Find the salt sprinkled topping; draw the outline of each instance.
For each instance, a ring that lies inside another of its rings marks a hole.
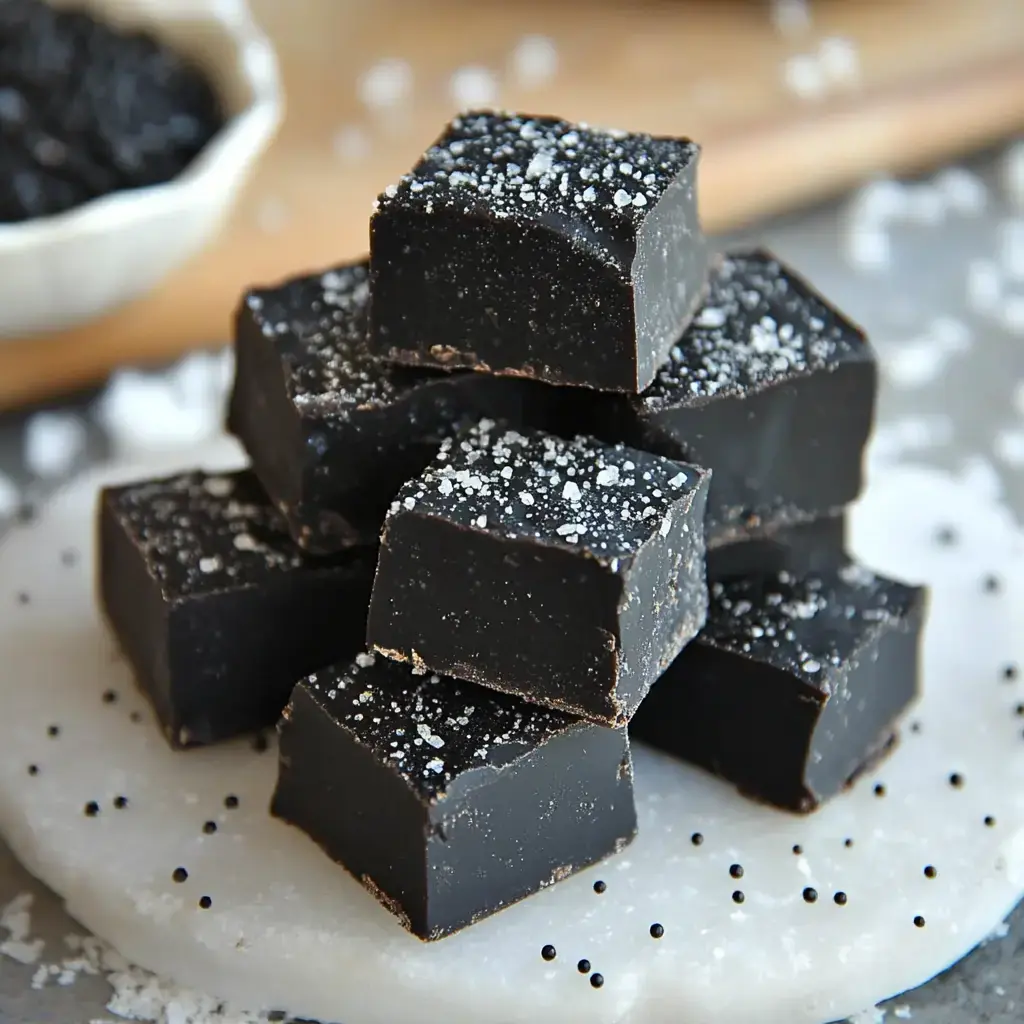
[[[86,427],[81,418],[71,413],[61,412],[40,412],[30,418],[25,428],[24,457],[27,468],[37,476],[45,478],[59,477],[68,473],[85,448],[87,436]]]
[[[914,598],[915,589],[875,575],[863,566],[852,564],[836,571],[798,579],[788,573],[712,584],[707,623],[699,640],[715,647],[766,662],[783,671],[800,676],[808,685],[832,692],[834,673],[844,671],[845,662],[862,646],[868,633],[903,620]]]
[[[726,256],[713,272],[705,304],[641,400],[650,410],[694,404],[719,394],[738,395],[749,389],[761,389],[838,364],[844,357],[871,358],[871,351],[859,330],[830,306],[778,260],[763,251]]]
[[[604,249],[599,239],[624,223],[638,226],[672,182],[695,161],[699,148],[689,141],[594,129],[560,120],[476,112],[458,116],[412,171],[379,198],[378,214],[386,212],[392,203],[411,206],[428,213],[444,209],[464,213],[486,211],[490,216],[528,223],[551,216],[563,217],[579,225],[580,241],[599,248],[602,256],[619,265],[630,261],[633,255]]]
[[[428,799],[444,794],[454,779],[467,772],[504,764],[515,757],[524,756],[559,732],[576,727],[576,721],[569,716],[443,676],[412,672],[408,666],[370,655],[360,655],[352,666],[339,666],[319,672],[299,683],[338,723],[406,779],[419,794]]]
[[[620,446],[605,446],[586,437],[568,441],[543,434],[512,431],[484,421],[461,436],[445,442],[435,462],[417,479],[405,484],[392,505],[391,516],[414,510],[511,538],[530,538],[558,544],[585,545],[594,556],[623,557],[633,553],[657,532],[668,533],[673,509],[680,507],[684,513],[703,479],[703,472],[660,457]]]
[[[50,984],[67,987],[76,983],[80,977],[104,977],[112,989],[105,1008],[117,1019],[161,1021],[167,1024],[269,1024],[277,1018],[273,1011],[259,1012],[232,1008],[227,1012],[220,998],[193,991],[131,964],[108,944],[95,936],[70,934],[64,937],[64,948],[53,961],[39,963],[30,983],[33,990],[42,990]],[[0,945],[0,952],[25,964],[37,963],[45,948],[43,938],[30,938],[32,893],[18,894],[4,909],[0,918],[0,927],[14,926],[9,938]]]
[[[210,476],[199,471],[106,491],[109,506],[146,557],[148,568],[170,597],[237,587],[264,581],[269,572],[294,570],[307,564],[307,559],[291,539],[277,511],[269,504],[250,471]]]
[[[372,360],[365,347],[369,295],[368,272],[366,261],[340,266],[320,274],[294,278],[276,288],[250,291],[245,300],[248,314],[265,337],[271,340],[281,359],[289,396],[301,413],[343,417],[357,408],[386,405],[409,387],[415,375],[404,369],[390,367]]]

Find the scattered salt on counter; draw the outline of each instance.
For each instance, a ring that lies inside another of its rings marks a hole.
[[[886,1011],[877,1007],[871,1007],[859,1012],[848,1018],[848,1024],[884,1024]]]
[[[840,85],[856,84],[860,78],[860,61],[858,48],[852,40],[842,37],[829,37],[821,41],[818,53],[820,67],[826,78],[833,83]]]
[[[1002,276],[999,268],[993,261],[986,259],[975,259],[970,262],[967,269],[966,287],[968,304],[973,311],[980,313],[989,313],[998,307],[1002,291]]]
[[[1024,281],[1024,217],[1017,217],[1005,220],[999,226],[999,255],[1001,268],[1012,281]]]
[[[1014,429],[1005,429],[996,434],[994,441],[994,452],[997,458],[1007,465],[1016,468],[1024,468],[1024,429],[1018,428]]]
[[[544,84],[554,78],[558,70],[559,56],[556,44],[551,38],[541,35],[526,35],[519,40],[511,55],[511,72],[520,85],[535,87]]]
[[[1002,163],[1002,180],[1006,195],[1011,204],[1020,209],[1024,210],[1024,141],[1019,141],[1011,146],[1005,153]]]
[[[854,222],[845,234],[845,250],[849,262],[857,268],[876,271],[886,268],[891,264],[891,243],[889,235],[883,226],[866,222]]]
[[[153,1021],[157,1024],[265,1024],[280,1017],[272,1012],[257,1013],[225,1007],[221,1000],[182,987],[129,963],[109,945],[96,937],[71,934],[63,939],[69,954],[56,962],[40,964],[31,979],[31,989],[41,990],[51,983],[66,987],[74,984],[80,976],[104,977],[114,990],[105,1008],[120,1019]],[[32,894],[23,892],[4,910],[0,925],[12,931],[12,938],[0,946],[0,952],[23,963],[36,963],[44,945],[41,939],[28,940]],[[14,929],[24,936],[14,944]],[[25,957],[25,950],[35,951],[30,960]],[[114,1024],[110,1022],[93,1021],[89,1024]]]
[[[4,474],[0,472],[0,520],[12,517],[19,507],[20,496],[18,488],[12,480]]]
[[[891,382],[897,386],[908,388],[919,387],[935,379],[954,355],[968,351],[971,343],[971,332],[964,323],[952,317],[936,317],[923,334],[893,346],[879,344],[884,369]]]
[[[1010,295],[1003,301],[1000,312],[1000,317],[1003,327],[1012,334],[1024,336],[1024,294]]]
[[[874,224],[885,224],[900,219],[904,214],[906,207],[903,184],[890,178],[878,178],[867,183],[856,191],[848,204],[847,213],[851,220],[856,221],[860,220]]]
[[[60,477],[69,472],[86,447],[87,429],[81,418],[74,414],[63,412],[41,412],[32,416],[26,425],[24,440],[24,458],[27,468],[36,476],[46,478]]]
[[[356,125],[346,125],[337,130],[332,141],[332,148],[335,156],[340,160],[347,163],[354,163],[364,160],[369,156],[371,149],[370,140],[365,130]]]
[[[135,370],[118,371],[96,404],[96,417],[107,431],[115,448],[153,450],[198,442],[215,434],[222,426],[224,397],[231,373],[231,352],[226,350],[219,354],[198,353],[185,358],[164,374],[145,374]]]
[[[453,72],[449,80],[449,93],[451,98],[460,109],[468,109],[489,106],[496,102],[499,92],[499,82],[494,72],[482,66],[471,65],[459,68]]]
[[[943,195],[935,185],[929,182],[903,184],[905,202],[902,220],[927,226],[940,225],[945,219],[948,211]]]
[[[406,61],[396,58],[386,58],[373,65],[362,74],[357,85],[358,96],[364,105],[372,109],[383,109],[396,107],[406,100],[412,91],[413,81],[412,69]]]
[[[815,52],[794,54],[787,58],[783,65],[783,76],[786,87],[796,95],[805,100],[821,100],[831,91],[857,85],[860,80],[860,58],[856,44],[848,38],[836,36],[823,39]]]
[[[952,440],[954,431],[953,422],[948,416],[940,414],[908,416],[897,419],[892,419],[878,425],[872,440],[871,458],[880,462],[893,462],[910,453],[946,445]]]
[[[970,216],[979,214],[987,207],[988,191],[983,180],[976,174],[961,167],[950,167],[939,172],[933,179],[933,184],[938,191],[948,209],[958,214]]]
[[[891,241],[887,229],[889,224],[900,216],[905,207],[904,189],[901,183],[887,178],[881,178],[867,183],[854,193],[848,203],[845,213],[845,229],[840,238],[847,261],[857,269],[875,271],[888,267],[891,262]]]
[[[166,379],[185,403],[196,404],[222,400],[231,384],[234,368],[232,348],[225,348],[216,353],[198,352],[182,358],[167,371]]]
[[[0,927],[8,931],[8,936],[0,945],[0,953],[23,964],[32,964],[37,961],[44,948],[44,940],[31,938],[31,908],[34,897],[29,893],[21,893],[5,906],[0,914]]]

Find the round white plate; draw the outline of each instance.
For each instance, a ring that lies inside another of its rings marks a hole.
[[[271,819],[266,810],[275,777],[275,749],[259,752],[250,741],[180,754],[167,749],[99,617],[93,599],[92,511],[98,485],[200,464],[222,469],[239,461],[234,447],[221,442],[159,465],[115,467],[77,481],[35,522],[14,530],[0,550],[0,829],[26,866],[66,899],[72,914],[138,964],[240,1005],[353,1024],[501,1024],[559,1022],[654,1024],[816,1024],[852,1013],[929,978],[987,936],[1024,892],[1024,683],[1006,672],[1024,661],[1024,537],[975,473],[961,478],[905,465],[880,468],[853,519],[854,550],[874,568],[934,588],[924,656],[924,694],[893,757],[818,814],[803,819],[756,806],[697,770],[640,749],[635,755],[640,834],[627,851],[451,938],[427,945],[407,934],[366,892],[299,832]],[[598,989],[576,967],[581,957],[606,979]],[[550,963],[539,952],[548,942],[558,950]],[[665,926],[662,939],[649,935],[655,921]]]

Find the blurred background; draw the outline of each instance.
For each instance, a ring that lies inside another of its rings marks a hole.
[[[373,197],[407,168],[457,109],[495,106],[660,133],[688,135],[704,145],[700,197],[707,229],[721,233],[827,198],[875,176],[920,172],[1011,136],[1024,125],[1024,4],[1015,0],[526,0],[250,0],[251,14],[275,51],[286,108],[281,128],[239,194],[230,219],[199,254],[168,270],[142,299],[58,331],[34,330],[28,339],[0,317],[0,409],[97,383],[118,364],[168,359],[192,347],[219,343],[227,337],[231,312],[243,286],[357,256],[367,248],[367,219]],[[239,112],[237,61],[254,57],[210,41],[209,21],[219,17],[236,33],[241,4],[231,0],[92,0],[83,6],[117,20],[154,26],[186,53],[192,51]],[[7,235],[16,229],[0,224],[0,268]],[[49,302],[71,285],[53,285]],[[154,266],[167,256],[158,250],[148,256]]]

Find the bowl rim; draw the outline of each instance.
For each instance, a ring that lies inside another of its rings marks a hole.
[[[92,198],[63,212],[0,226],[0,257],[32,246],[45,245],[70,234],[81,235],[117,229],[134,220],[143,206],[148,216],[168,214],[188,202],[207,184],[210,172],[230,154],[235,165],[241,167],[253,162],[282,121],[284,104],[279,63],[273,45],[254,18],[247,0],[213,0],[205,10],[176,11],[178,16],[222,26],[235,45],[240,77],[246,84],[252,97],[246,106],[230,116],[183,171],[169,181],[130,189],[122,189]]]

